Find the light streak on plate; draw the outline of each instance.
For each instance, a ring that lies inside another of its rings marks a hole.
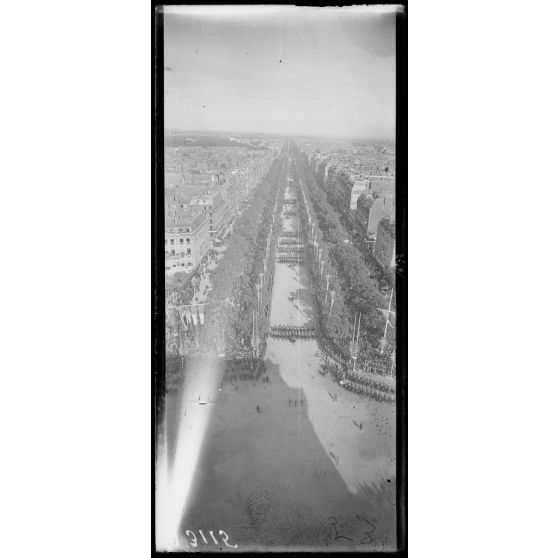
[[[156,547],[158,551],[170,551],[177,550],[179,546],[179,529],[181,520],[189,499],[192,495],[192,485],[214,403],[216,402],[223,373],[222,361],[213,357],[208,357],[201,360],[191,362],[187,375],[189,383],[183,391],[182,401],[174,461],[174,466],[170,470],[167,458],[166,441],[162,444],[157,457],[156,470]]]

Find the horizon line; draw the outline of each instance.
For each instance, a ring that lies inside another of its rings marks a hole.
[[[209,130],[173,128],[167,128],[162,131],[165,136],[171,132],[190,133],[202,133],[225,134],[232,134],[261,135],[268,135],[286,138],[291,137],[313,138],[336,139],[362,139],[395,142],[395,137],[391,138],[386,136],[372,136],[354,135],[316,134],[286,133],[273,132],[255,131],[225,130]]]

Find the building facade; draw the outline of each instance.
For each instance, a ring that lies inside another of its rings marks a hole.
[[[210,245],[209,218],[206,212],[200,207],[187,207],[179,217],[166,221],[165,232],[165,270],[169,271],[175,269],[191,272],[196,268],[208,252]]]
[[[190,206],[196,206],[201,208],[207,216],[209,224],[209,232],[211,240],[221,236],[226,225],[225,214],[225,206],[221,191],[217,190],[201,197],[193,198],[190,203]]]

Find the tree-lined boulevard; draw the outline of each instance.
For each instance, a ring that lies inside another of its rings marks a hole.
[[[167,392],[158,458],[159,485],[166,487],[167,501],[174,500],[174,507],[166,506],[164,496],[157,503],[175,518],[168,522],[177,527],[174,548],[192,549],[205,544],[199,534],[194,542],[192,532],[224,530],[232,546],[221,544],[223,551],[275,549],[303,549],[374,550],[395,548],[395,407],[391,398],[379,396],[390,391],[385,375],[356,372],[349,347],[357,339],[351,316],[356,308],[361,314],[358,344],[377,348],[381,335],[381,314],[374,310],[381,301],[369,299],[359,278],[358,268],[342,269],[334,251],[341,245],[321,230],[332,227],[315,208],[316,193],[304,175],[305,162],[293,141],[287,141],[260,190],[256,189],[253,204],[243,212],[245,226],[235,227],[230,245],[214,271],[205,324],[189,333],[198,343],[192,354],[174,356],[175,368],[169,376],[176,388]],[[367,394],[351,388],[352,384],[376,386]]]

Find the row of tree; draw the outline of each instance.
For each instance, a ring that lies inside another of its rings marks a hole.
[[[360,253],[363,260],[373,273],[377,283],[394,284],[394,276],[386,273],[382,266],[375,257],[367,240],[367,231],[358,223],[355,211],[348,208],[342,209],[336,202],[336,196],[335,175],[323,180],[314,176],[310,169],[308,169],[313,178],[325,193],[327,200],[339,218],[339,222],[343,228],[350,236],[354,246]]]
[[[321,333],[337,352],[348,358],[350,343],[353,337],[355,315],[360,317],[360,339],[357,365],[363,368],[375,357],[384,329],[385,319],[377,309],[382,308],[385,303],[376,279],[371,276],[370,269],[364,260],[360,251],[356,249],[341,222],[338,214],[329,202],[324,191],[318,186],[303,154],[294,149],[300,181],[308,200],[308,219],[302,219],[303,226],[310,241],[309,246],[311,271],[316,289],[316,300]],[[314,234],[317,238],[317,248],[313,247],[312,239],[311,222],[315,223]],[[331,305],[331,290],[335,294]],[[299,190],[302,203],[302,189]],[[321,259],[317,254],[321,249]]]
[[[277,236],[280,230],[280,219],[277,218],[281,208],[280,202],[285,184],[285,158],[284,153],[273,162],[267,176],[255,189],[252,201],[237,220],[227,249],[212,278],[213,289],[207,298],[209,325],[205,337],[208,342],[217,334],[222,336],[222,343],[226,349],[227,353],[240,356],[253,350],[253,330],[260,332],[259,343],[263,341],[268,321],[274,254]],[[255,325],[254,314],[257,308]]]

